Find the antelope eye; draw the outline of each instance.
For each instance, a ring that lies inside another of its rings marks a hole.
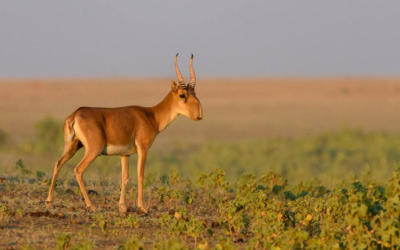
[[[182,94],[178,97],[183,98],[185,98],[185,96],[186,95]]]

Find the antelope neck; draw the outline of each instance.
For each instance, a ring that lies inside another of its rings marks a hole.
[[[169,92],[165,98],[158,104],[151,108],[152,109],[156,124],[157,124],[159,132],[163,131],[170,123],[176,119],[179,114],[175,110],[173,106],[173,96],[172,92]]]

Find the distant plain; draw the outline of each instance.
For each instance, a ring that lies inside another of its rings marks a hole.
[[[210,139],[227,141],[260,140],[271,138],[289,138],[315,134],[345,126],[364,128],[369,131],[383,131],[400,134],[400,79],[384,78],[226,78],[199,78],[196,91],[203,105],[204,121],[195,123],[181,116],[157,138],[154,147],[160,147],[176,139],[194,142],[200,142]],[[141,79],[19,79],[0,79],[0,128],[13,136],[14,140],[19,141],[34,134],[34,123],[46,116],[51,116],[61,121],[80,106],[114,107],[131,105],[152,106],[162,100],[169,90],[173,77],[167,78]]]

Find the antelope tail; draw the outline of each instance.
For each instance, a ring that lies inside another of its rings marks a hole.
[[[69,117],[68,117],[65,122],[64,125],[64,140],[67,141],[73,141],[75,137],[75,132],[73,128],[75,121],[73,118]]]

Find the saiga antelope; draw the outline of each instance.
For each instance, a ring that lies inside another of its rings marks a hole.
[[[143,186],[144,172],[147,152],[158,134],[162,131],[181,114],[195,121],[203,120],[201,104],[195,93],[196,77],[193,68],[193,54],[190,61],[190,83],[186,85],[177,64],[178,53],[175,57],[175,68],[179,84],[172,82],[171,90],[160,103],[152,107],[131,106],[114,108],[81,107],[66,118],[63,127],[64,142],[65,144],[62,156],[55,164],[53,176],[46,203],[50,205],[52,201],[52,196],[57,176],[62,167],[80,148],[85,147],[85,153],[83,158],[74,170],[78,182],[88,208],[94,211],[95,207],[89,198],[83,179],[83,174],[86,168],[100,155],[121,155],[122,175],[122,181],[119,208],[122,213],[127,211],[124,197],[129,175],[129,156],[136,153],[138,154],[137,170],[138,174],[138,208],[147,213],[143,200]]]

